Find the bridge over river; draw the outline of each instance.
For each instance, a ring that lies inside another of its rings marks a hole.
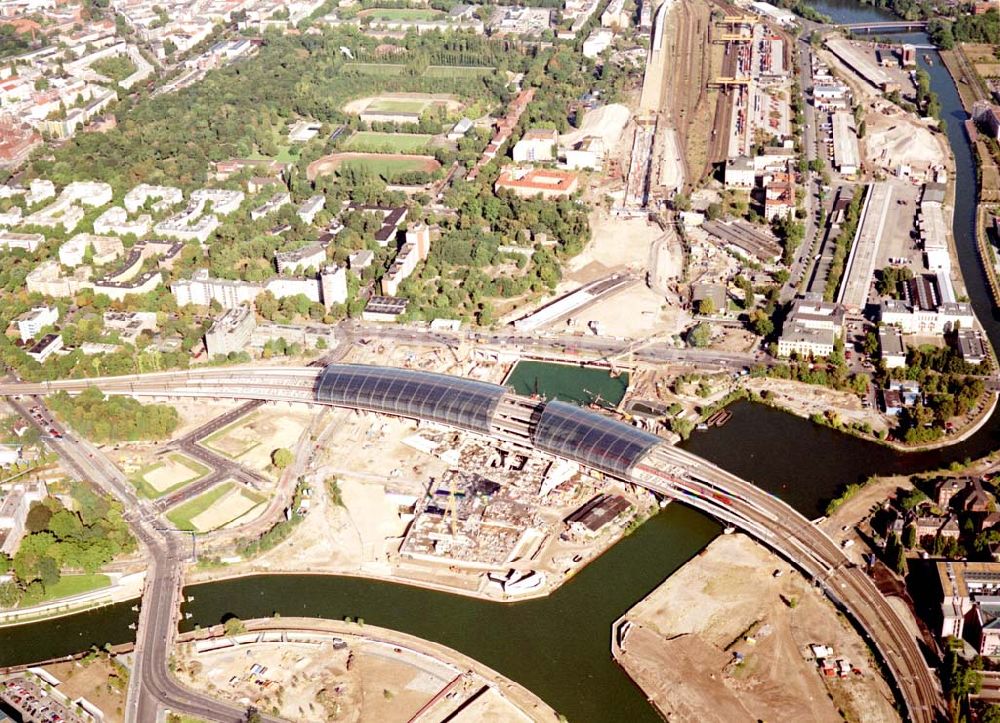
[[[0,383],[0,396],[49,394],[60,390],[76,394],[93,385],[107,393],[149,398],[249,399],[327,405],[433,422],[531,447],[650,490],[703,511],[742,530],[790,561],[823,588],[828,597],[859,624],[888,668],[911,720],[930,723],[943,715],[943,698],[917,641],[865,572],[850,561],[833,540],[790,506],[753,485],[692,454],[666,444],[663,439],[603,415],[562,402],[522,397],[499,385],[428,372],[364,365],[331,364],[326,367],[215,369],[36,383]],[[164,637],[175,633],[161,628],[171,618],[164,613],[155,625],[140,625],[137,648],[144,653],[138,669],[152,678],[143,694],[163,695],[167,705],[173,688],[165,679]],[[153,567],[147,596],[178,584],[174,564]],[[144,611],[157,605],[143,597]]]

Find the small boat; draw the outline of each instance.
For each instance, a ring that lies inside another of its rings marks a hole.
[[[697,430],[703,431],[708,429],[708,425],[705,423],[699,423],[696,427]]]
[[[736,530],[735,526],[729,525],[725,527],[723,531],[725,535],[729,535],[733,534]]]
[[[928,65],[933,66],[933,61],[930,55],[928,54],[924,54],[924,60]]]

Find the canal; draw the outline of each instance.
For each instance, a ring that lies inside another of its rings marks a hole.
[[[610,627],[613,621],[720,533],[718,524],[698,513],[674,503],[602,556],[549,598],[503,606],[395,584],[332,576],[261,576],[187,587],[194,600],[183,608],[191,617],[185,625],[211,625],[230,613],[246,618],[270,614],[362,617],[367,622],[438,641],[479,660],[538,693],[559,712],[576,721],[656,721],[660,718],[610,658]],[[999,447],[1000,415],[995,415],[975,436],[953,447],[924,453],[901,454],[760,405],[739,402],[728,425],[694,436],[685,447],[785,498],[805,515],[815,516],[842,485],[874,474],[915,472],[982,455]],[[920,61],[930,75],[948,124],[947,131],[958,169],[954,234],[969,295],[994,347],[1000,347],[1000,330],[978,262],[974,242],[975,166],[962,123],[965,117],[954,85],[934,51],[920,50]],[[130,603],[55,621],[0,630],[0,665],[29,661],[132,638]],[[824,0],[810,3],[838,23],[894,18],[889,13],[848,0]],[[929,68],[921,57],[929,51],[934,63]],[[903,36],[925,45],[925,36]]]

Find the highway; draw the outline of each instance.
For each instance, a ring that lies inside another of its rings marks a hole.
[[[702,510],[741,529],[785,557],[821,585],[828,596],[861,626],[891,673],[911,720],[921,723],[936,721],[944,710],[936,679],[923,657],[917,640],[863,571],[855,566],[829,537],[784,502],[749,483],[689,453],[664,444],[657,444],[636,462],[626,480]],[[145,506],[138,504],[131,487],[111,464],[90,452],[88,446],[57,439],[55,448],[118,498],[127,501],[141,538],[151,552],[151,571],[142,609],[137,647],[137,713],[141,722],[158,699],[175,709],[208,717],[207,710],[212,705],[222,706],[222,719],[234,709],[194,698],[192,693],[173,682],[165,668],[169,645],[176,628],[177,597],[180,585],[180,561],[170,539],[152,525],[155,515]],[[254,368],[237,377],[231,369],[169,372],[135,376],[51,382],[0,384],[0,396],[47,393],[60,388],[74,393],[94,384],[106,393],[156,397],[183,396],[316,402],[312,392],[321,369],[314,368]],[[538,408],[526,424],[536,424],[545,402],[516,397],[525,409]],[[535,440],[531,430],[524,440]]]

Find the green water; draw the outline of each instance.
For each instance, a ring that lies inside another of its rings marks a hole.
[[[616,406],[621,402],[628,388],[629,376],[626,372],[613,378],[608,370],[553,363],[522,361],[516,364],[505,383],[520,394],[529,395],[537,394],[549,399],[554,399],[584,405],[590,404],[598,397],[605,403]]]

